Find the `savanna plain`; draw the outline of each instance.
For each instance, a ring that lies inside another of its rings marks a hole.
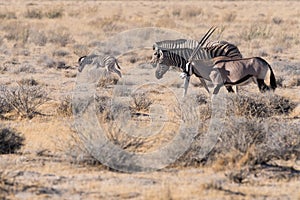
[[[300,1],[76,1],[26,1],[0,1],[0,177],[0,199],[300,199],[300,37]],[[186,99],[182,99],[183,83],[177,70],[171,69],[161,81],[155,78],[155,69],[149,64],[153,51],[151,46],[122,53],[117,57],[123,74],[122,79],[113,73],[100,77],[96,85],[95,104],[94,109],[99,123],[106,132],[107,138],[126,151],[141,153],[147,153],[167,144],[177,133],[182,122],[189,124],[186,117],[197,120],[197,132],[189,149],[172,164],[158,171],[131,173],[121,172],[103,165],[91,155],[76,129],[72,109],[73,105],[72,100],[80,72],[78,72],[78,59],[82,56],[101,50],[102,42],[125,31],[139,28],[152,27],[177,31],[192,39],[199,40],[212,25],[218,27],[209,40],[224,40],[236,45],[244,57],[263,57],[272,67],[276,77],[278,88],[274,91],[261,94],[254,83],[241,87],[238,94],[228,94],[223,88],[220,93],[226,108],[222,114],[220,132],[216,145],[204,158],[198,154],[203,144],[203,137],[208,132],[212,113],[211,95],[204,90],[198,79],[192,78]],[[150,129],[149,125],[155,113],[158,121],[150,128],[158,133],[148,138],[140,137],[124,133],[123,126],[132,132]],[[129,113],[130,118],[124,122],[122,116],[115,113]],[[118,96],[122,101],[112,101],[113,96]],[[188,112],[181,112],[188,105]],[[159,83],[160,87],[149,83]]]

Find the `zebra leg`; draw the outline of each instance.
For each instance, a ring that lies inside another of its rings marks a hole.
[[[188,74],[184,80],[184,92],[183,97],[185,97],[187,93],[188,86],[189,86],[190,77]]]
[[[263,79],[257,79],[257,82],[260,92],[263,93],[266,91],[271,90],[269,88],[265,83]]]
[[[232,87],[233,86],[225,86],[228,92],[230,93],[234,93],[234,91]]]
[[[208,93],[209,93],[209,90],[207,85],[203,78],[199,78],[200,80],[200,81]]]
[[[238,95],[238,86],[236,84],[235,89],[236,87],[236,92]]]

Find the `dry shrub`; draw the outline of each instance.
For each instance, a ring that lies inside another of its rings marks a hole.
[[[23,85],[32,86],[36,86],[40,84],[35,80],[35,79],[31,77],[32,78],[24,78],[19,81],[18,80],[18,84]]]
[[[80,57],[83,55],[87,55],[89,52],[89,50],[87,46],[85,45],[79,44],[75,44],[73,47],[73,53]]]
[[[9,103],[3,94],[4,94],[4,93],[6,89],[4,86],[1,86],[0,89],[0,116],[3,117],[3,115],[4,115],[8,113],[13,110],[13,107]]]
[[[230,12],[229,13],[225,13],[223,17],[223,19],[224,21],[229,23],[233,22],[236,18],[237,17],[236,13]]]
[[[7,33],[3,36],[8,40],[12,40],[23,43],[24,44],[28,41],[30,29],[29,26],[23,23],[19,22],[10,22],[12,23],[7,23],[9,24],[3,27],[5,28],[3,28],[6,32]]]
[[[31,28],[29,37],[28,41],[35,44],[39,46],[45,46],[48,40],[48,39],[45,32],[41,30],[32,29]]]
[[[292,102],[288,99],[278,95],[269,93],[271,94],[260,94],[248,96],[240,94],[241,95],[229,95],[228,98],[229,105],[227,110],[229,115],[233,113],[237,116],[243,116],[247,118],[257,117],[260,118],[270,117],[276,115],[289,114],[296,106],[296,104]]]
[[[253,166],[253,165],[266,163],[273,159],[282,159],[287,160],[294,156],[300,159],[300,141],[299,124],[287,122],[279,122],[273,119],[263,120],[255,119],[251,119],[233,117],[227,120],[226,129],[220,136],[220,142],[216,145],[214,150],[211,154],[211,161],[216,160],[222,160],[224,167],[227,165],[236,165],[240,167],[247,165]],[[230,157],[231,159],[224,160],[223,156],[226,158]]]
[[[110,73],[105,70],[106,71],[102,71],[104,72],[99,78],[97,85],[97,87],[104,88],[106,88],[110,86],[111,85],[116,85],[119,79],[116,75]]]
[[[61,27],[54,31],[50,31],[48,35],[49,41],[49,42],[53,43],[58,44],[64,47],[65,46],[68,44],[72,43],[73,41],[72,37],[66,28],[62,27]]]
[[[155,24],[156,27],[171,28],[175,28],[176,26],[176,22],[168,15],[157,19],[156,23]]]
[[[0,19],[17,19],[15,12],[9,11],[5,11],[7,12],[0,12]]]
[[[122,16],[118,14],[116,14],[109,17],[98,18],[89,22],[88,24],[93,27],[97,27],[97,28],[101,27],[101,29],[105,34],[105,35],[109,36],[113,33],[115,33],[123,30],[124,28],[120,23],[122,19]]]
[[[285,61],[275,61],[277,62],[273,62],[272,66],[274,70],[278,74],[281,76],[276,76],[277,80],[278,78],[280,83],[281,82],[282,87],[288,87],[288,88],[300,85],[300,80],[299,82],[300,76],[300,63],[294,62],[296,63],[293,63]]]
[[[72,108],[72,98],[69,96],[65,96],[60,102],[57,108],[56,109],[57,114],[61,116],[69,117],[72,116],[73,113]]]
[[[150,106],[153,104],[153,100],[151,99],[147,93],[143,92],[140,92],[132,94],[132,98],[131,109],[135,111],[149,111]]]
[[[24,13],[24,17],[26,18],[37,19],[42,19],[43,15],[42,11],[38,9],[29,9]]]
[[[187,19],[199,16],[199,15],[203,14],[203,9],[199,7],[195,6],[185,6],[183,7],[174,9],[173,14],[173,15],[176,14],[174,15],[179,15],[185,19]]]
[[[260,24],[254,23],[256,24],[252,24],[249,28],[243,29],[243,30],[239,35],[240,38],[246,41],[250,41],[254,39],[267,39],[271,37],[273,33],[272,32],[271,26],[269,26],[264,24]]]
[[[14,69],[13,73],[17,74],[22,73],[35,73],[36,71],[36,70],[30,63],[26,62],[23,63],[22,63],[15,69]]]
[[[55,137],[56,146],[66,157],[69,162],[73,164],[84,165],[101,165],[101,163],[90,154],[82,140],[80,138],[79,133],[72,129],[71,133],[62,139],[58,140]]]
[[[57,50],[56,49],[53,53],[53,56],[63,57],[69,55],[69,52],[65,50],[61,49]]]
[[[45,103],[48,99],[47,94],[44,89],[40,86],[33,85],[21,84],[19,83],[17,87],[4,87],[2,91],[1,92],[1,96],[6,99],[7,103],[10,104],[20,117],[31,118],[35,116],[37,114],[39,114],[38,109],[38,107]]]
[[[0,127],[0,154],[9,154],[17,152],[23,145],[24,139],[24,137],[19,134],[21,133],[19,133],[14,130],[10,128],[5,128],[1,126]]]
[[[279,17],[273,17],[272,20],[273,23],[278,25],[282,23],[283,21],[283,19]]]
[[[268,162],[274,159],[288,159],[293,156],[300,158],[300,131],[299,123],[284,118],[291,112],[295,107],[294,103],[280,96],[272,94],[248,95],[241,94],[237,95],[227,94],[227,108],[226,113],[220,122],[222,128],[215,129],[220,132],[217,144],[209,154],[204,158],[199,157],[198,152],[202,145],[203,139],[207,134],[211,118],[210,113],[212,112],[210,103],[205,96],[199,98],[199,108],[200,118],[203,122],[199,127],[199,133],[189,150],[182,156],[176,164],[179,165],[197,165],[201,164],[212,165],[216,168],[223,169],[229,166],[251,166]]]
[[[45,17],[50,18],[48,19],[52,19],[61,18],[63,15],[64,10],[61,8],[53,8],[49,10],[44,13]]]

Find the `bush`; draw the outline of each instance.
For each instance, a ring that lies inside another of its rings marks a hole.
[[[42,11],[41,10],[29,9],[28,9],[24,15],[25,18],[40,19],[43,17]]]
[[[2,85],[0,88],[0,114],[1,116],[8,113],[13,110],[13,108],[7,101],[4,95],[3,94],[3,93],[5,89]]]
[[[56,110],[58,115],[65,116],[70,117],[68,116],[72,116],[73,113],[72,108],[72,98],[69,96],[65,96],[67,97],[63,97],[65,98],[61,100],[59,105]]]
[[[30,118],[34,117],[38,113],[37,108],[49,100],[48,99],[47,94],[42,88],[42,87],[34,85],[27,85],[23,83],[24,84],[18,84],[18,86],[9,88],[5,87],[2,91],[2,92],[1,96],[5,98],[8,104],[10,104],[13,108],[21,117]]]
[[[280,96],[273,94],[265,94],[249,95],[241,94],[237,95],[233,94],[228,94],[223,98],[227,98],[227,109],[220,122],[222,129],[216,129],[221,133],[216,144],[211,152],[204,158],[199,158],[198,151],[202,148],[204,135],[206,136],[211,117],[208,113],[212,113],[211,106],[211,102],[206,100],[204,96],[196,100],[199,106],[200,120],[204,122],[199,124],[199,132],[189,151],[188,151],[180,158],[176,164],[183,165],[204,164],[216,166],[219,164],[218,168],[226,168],[226,166],[251,166],[266,163],[275,159],[289,159],[292,157],[300,158],[300,131],[299,122],[284,118],[295,108],[295,104],[289,100]]]
[[[28,25],[24,25],[23,23],[19,22],[11,22],[3,28],[6,32],[7,33],[3,36],[8,40],[12,40],[16,41],[21,42],[24,44],[28,41],[29,35],[30,34],[29,27]]]
[[[29,42],[31,42],[39,46],[45,46],[48,40],[48,39],[44,31],[33,29],[30,30]]]
[[[150,99],[149,95],[146,94],[148,93],[142,92],[138,92],[140,93],[136,93],[132,94],[132,104],[131,109],[133,109],[135,111],[149,111],[150,106],[153,104],[153,100]]]
[[[8,128],[4,128],[0,126],[0,154],[7,154],[14,153],[18,150],[23,146],[24,138],[23,136],[16,132],[12,129]]]
[[[44,13],[46,14],[44,14],[47,18],[51,19],[60,18],[63,16],[63,9],[59,8],[55,8],[53,9],[52,9]]]
[[[241,95],[231,95],[228,97],[229,103],[228,110],[229,114],[233,113],[238,116],[244,116],[247,118],[257,117],[260,118],[270,117],[276,115],[289,114],[296,106],[296,104],[292,102],[288,99],[275,94],[260,94],[251,96],[247,96],[243,95],[239,94]]]
[[[248,29],[244,29],[242,33],[239,34],[239,37],[244,40],[246,41],[250,41],[254,39],[267,39],[271,37],[272,35],[272,31],[270,26],[264,25],[252,24]]]
[[[17,19],[16,14],[13,12],[8,11],[6,12],[0,12],[0,19]]]
[[[49,34],[48,39],[49,37],[49,42],[51,42],[57,44],[58,44],[64,47],[65,46],[70,43],[74,41],[73,40],[71,36],[67,31],[67,30],[64,29],[66,28],[60,28],[56,31],[51,31]]]

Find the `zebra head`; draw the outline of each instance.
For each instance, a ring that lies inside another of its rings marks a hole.
[[[158,63],[157,66],[157,68],[155,72],[155,75],[157,79],[161,79],[165,73],[169,70],[170,66]]]
[[[78,61],[79,66],[78,67],[78,71],[81,72],[82,72],[83,69],[86,63],[85,62],[87,56],[83,56],[79,58]]]
[[[161,49],[156,48],[152,56],[152,58],[150,62],[153,66],[154,65],[162,62],[163,60],[163,53]]]
[[[155,49],[155,53],[154,51],[151,62],[151,63],[154,67],[156,63],[156,68],[157,68],[155,72],[155,75],[157,79],[161,79],[165,73],[169,70],[169,66],[164,64],[164,55],[162,50],[160,49]]]

